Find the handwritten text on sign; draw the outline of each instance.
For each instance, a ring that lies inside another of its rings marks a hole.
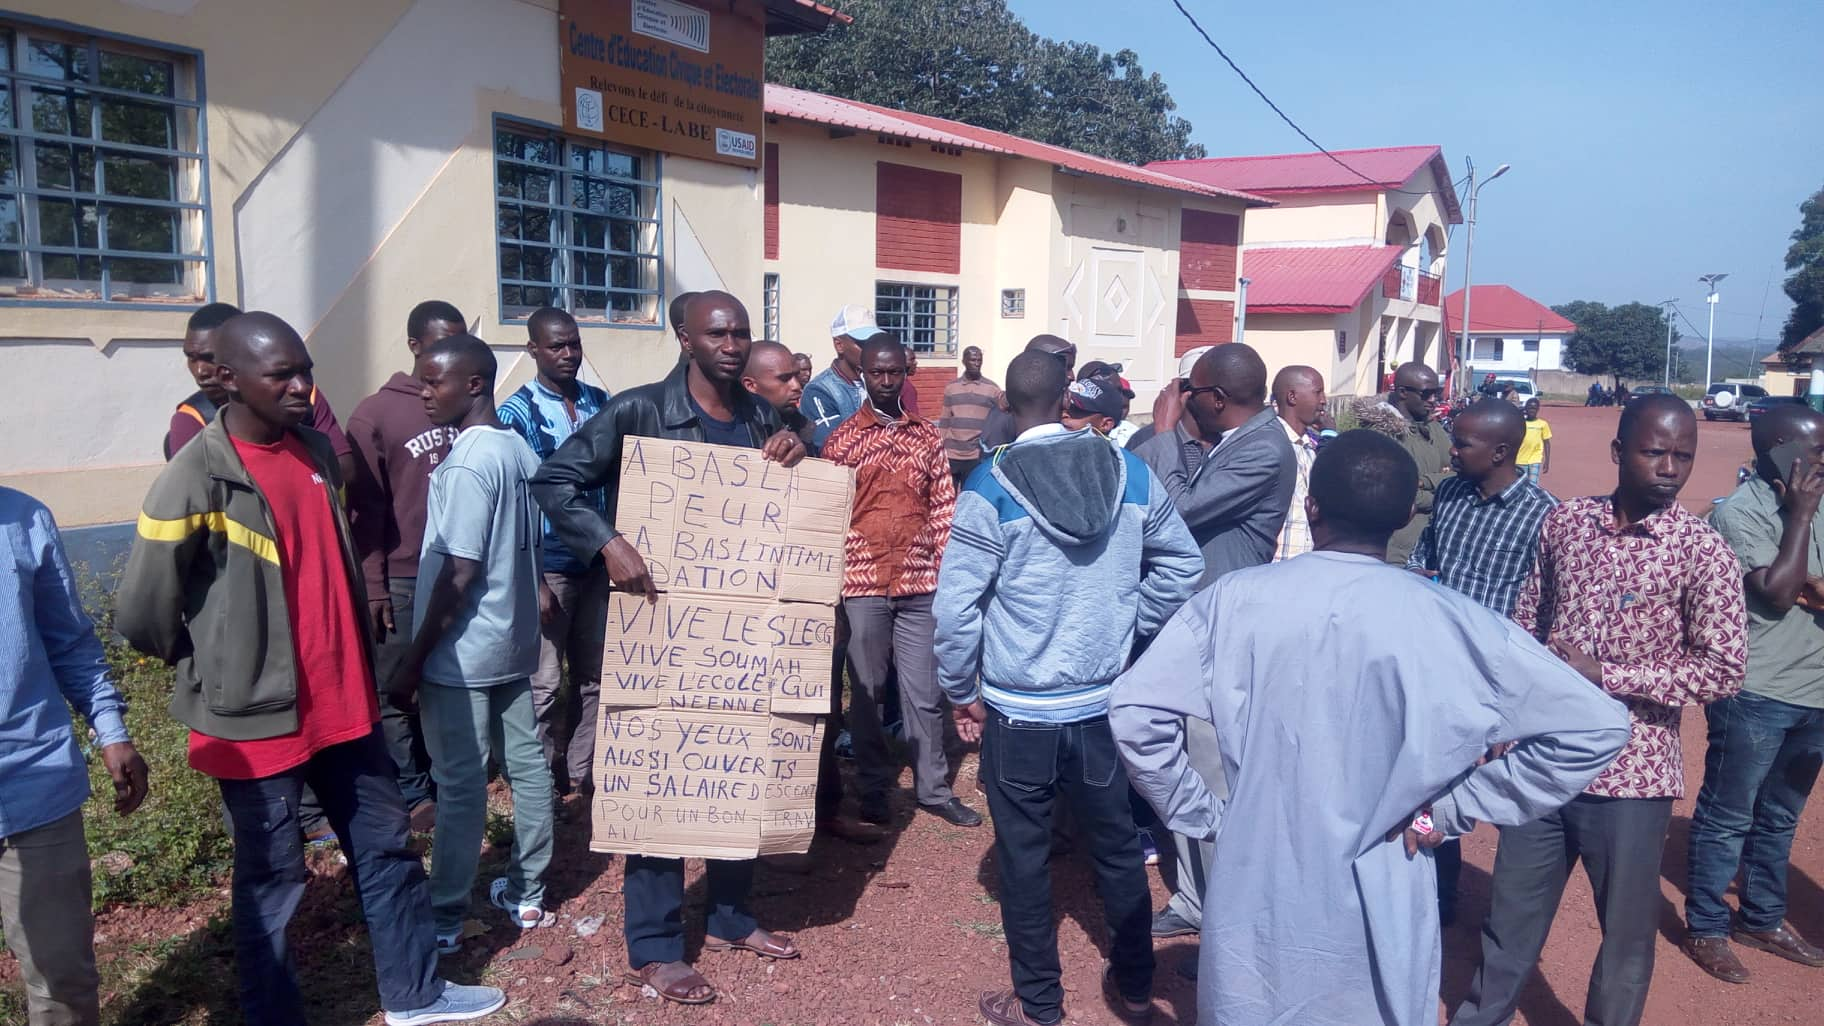
[[[659,707],[707,711],[828,713],[834,609],[823,605],[666,594],[654,605],[640,596],[616,592],[611,597],[601,691],[603,705],[622,707]]]
[[[595,839],[597,847],[659,855],[739,858],[761,853],[805,850],[814,829],[814,801],[823,722],[821,717],[645,710],[605,711],[598,734],[598,787],[595,805]]]
[[[597,731],[592,849],[659,856],[729,858],[807,850],[814,831],[814,807],[824,716],[829,710],[831,662],[853,484],[848,469],[809,459],[790,470],[766,461],[757,450],[629,437],[623,445],[616,509],[616,529],[640,551],[662,593],[657,602],[619,591],[611,595]]]
[[[631,437],[624,442],[616,527],[644,557],[658,589],[832,603],[839,600],[844,541],[849,515],[850,478],[847,469],[810,459],[789,470],[766,460],[757,450]]]

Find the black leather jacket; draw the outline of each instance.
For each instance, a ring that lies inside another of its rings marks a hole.
[[[663,381],[633,388],[614,396],[602,410],[584,423],[543,463],[531,483],[532,494],[564,544],[585,564],[598,560],[601,548],[620,533],[613,526],[618,493],[622,438],[629,436],[704,442],[706,436],[688,398],[686,378],[689,363],[681,361]],[[784,427],[771,405],[736,387],[733,411],[738,422],[747,424],[755,449]],[[585,494],[601,487],[607,496],[608,517],[604,519]]]

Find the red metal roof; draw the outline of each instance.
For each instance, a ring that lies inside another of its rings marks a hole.
[[[1322,152],[1258,156],[1245,156],[1152,162],[1147,168],[1209,185],[1263,195],[1374,191],[1404,188],[1422,168],[1430,167],[1451,223],[1462,223],[1459,202],[1440,146],[1408,146],[1332,151],[1337,161]]]
[[[1471,333],[1545,335],[1572,334],[1576,329],[1575,325],[1546,306],[1506,285],[1473,285],[1474,295],[1471,305]],[[1445,297],[1445,323],[1448,330],[1458,330],[1451,325],[1460,326],[1464,293],[1461,289]]]
[[[1064,170],[1187,194],[1239,200],[1250,206],[1269,206],[1272,201],[1240,191],[1204,183],[947,119],[912,113],[769,83],[765,86],[765,107],[767,115],[1005,156],[1021,157],[1048,163]]]
[[[1249,279],[1248,313],[1335,313],[1353,310],[1399,258],[1404,248],[1396,246],[1339,246],[1335,247],[1294,247],[1246,248],[1243,252],[1243,276]]]

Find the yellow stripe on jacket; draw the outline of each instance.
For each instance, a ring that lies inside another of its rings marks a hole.
[[[260,558],[275,565],[280,563],[277,547],[273,539],[238,522],[230,519],[220,510],[173,519],[155,518],[142,512],[138,519],[137,530],[139,536],[149,541],[174,543],[183,541],[198,530],[210,530],[224,535],[229,543],[241,546]]]

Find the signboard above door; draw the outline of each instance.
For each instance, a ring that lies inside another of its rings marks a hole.
[[[709,8],[676,0],[560,0],[560,73],[566,131],[650,150],[758,168],[762,154],[765,10],[760,0],[717,0]]]

